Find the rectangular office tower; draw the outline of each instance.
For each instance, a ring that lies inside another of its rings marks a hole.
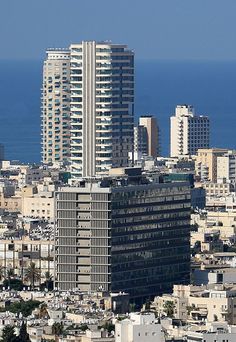
[[[111,167],[128,166],[128,155],[132,150],[133,146],[134,86],[134,54],[124,45],[118,45],[107,43],[97,43],[93,41],[79,44],[72,44],[70,48],[71,58],[71,168],[72,178],[87,177],[106,174]]]
[[[175,115],[170,117],[170,157],[180,157],[188,155],[196,155],[198,149],[203,148],[209,148],[210,133],[209,124],[209,118],[205,116],[200,115],[200,116],[195,115],[193,106],[188,105],[178,105],[175,111]]]
[[[188,183],[159,183],[153,180],[151,176],[142,176],[140,170],[128,169],[123,176],[82,181],[75,187],[61,187],[56,194],[56,272],[55,286],[60,290],[77,289],[81,291],[124,291],[130,293],[131,297],[139,299],[170,291],[174,284],[185,284],[189,282],[190,272],[190,189]]]
[[[47,164],[60,163],[67,163],[70,156],[70,51],[61,49],[51,49],[46,52],[47,56],[43,66],[43,78],[42,97],[41,132],[41,142],[42,146],[41,153],[42,154],[41,158],[42,162]]]

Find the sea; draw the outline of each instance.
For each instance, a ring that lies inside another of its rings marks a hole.
[[[169,118],[174,112],[177,104],[190,104],[194,106],[196,114],[209,116],[211,128],[211,147],[236,148],[236,61],[187,61],[137,60],[135,67],[135,120],[142,114],[152,114],[157,117],[161,132],[161,143],[162,155],[167,156],[169,152]],[[27,163],[40,163],[40,121],[41,105],[42,61],[0,61],[0,141],[5,147],[5,160],[17,160]]]

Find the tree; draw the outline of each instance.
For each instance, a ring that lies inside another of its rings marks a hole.
[[[11,279],[10,284],[8,279],[5,279],[3,282],[3,287],[7,288],[10,287],[12,287],[10,288],[17,291],[21,291],[23,289],[24,285],[22,281],[23,280],[17,279]]]
[[[7,269],[7,273],[8,287],[11,288],[11,280],[13,276],[14,278],[14,270],[12,268],[8,268],[10,269]]]
[[[64,329],[62,322],[55,322],[52,326],[52,333],[56,336],[60,336],[62,333]]]
[[[41,278],[40,269],[36,267],[35,263],[33,262],[31,262],[27,270],[26,271],[25,275],[25,279],[30,282],[31,286],[34,291],[35,281],[39,281]]]
[[[15,330],[14,326],[8,325],[6,325],[3,329],[2,333],[2,337],[0,341],[1,342],[17,342],[17,338],[15,334]]]
[[[112,331],[115,331],[115,325],[110,322],[107,322],[100,327],[101,328],[102,328],[108,331],[108,332],[110,335]]]
[[[11,304],[6,306],[6,310],[17,314],[22,313],[23,316],[26,317],[30,315],[31,315],[32,311],[36,308],[41,304],[41,302],[34,300],[31,300],[27,301],[22,301],[10,303]]]
[[[20,329],[19,335],[16,340],[18,342],[23,342],[21,341],[27,342],[31,342],[30,337],[29,339],[29,334],[27,332],[27,327],[25,322],[22,322]]]
[[[40,305],[39,318],[43,318],[47,317],[47,318],[49,317],[47,309],[47,305],[48,304],[44,303]]]
[[[173,317],[174,315],[174,311],[175,305],[173,301],[166,301],[164,304],[164,312],[166,313],[167,317]]]

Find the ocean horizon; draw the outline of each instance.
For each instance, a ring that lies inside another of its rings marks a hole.
[[[236,148],[235,134],[236,120],[235,100],[236,96],[236,61],[166,61],[136,60],[135,71],[135,120],[142,114],[152,114],[157,117],[161,132],[162,155],[167,156],[169,152],[169,118],[174,112],[177,104],[193,104],[196,114],[209,116],[211,129],[211,147]],[[18,160],[28,163],[40,163],[40,130],[42,71],[43,61],[24,61],[0,61],[0,73],[1,77],[0,90],[0,141],[5,147],[5,160]]]

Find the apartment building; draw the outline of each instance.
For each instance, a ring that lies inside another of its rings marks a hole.
[[[180,301],[183,305],[181,308],[181,317],[188,317],[187,322],[198,324],[204,321],[211,322],[226,322],[234,325],[236,322],[236,288],[234,284],[213,284],[207,287],[206,286],[180,285],[176,285],[174,286],[172,295],[160,297],[156,297],[155,302],[159,313],[165,312],[165,302],[173,302],[173,306],[174,314],[179,311],[176,310]]]
[[[128,166],[128,155],[133,149],[134,83],[134,53],[128,49],[126,45],[118,45],[105,42],[99,43],[93,41],[70,45],[71,63],[71,172],[73,178],[82,177],[89,177],[101,174],[106,174],[111,167]]]
[[[41,136],[42,136],[41,140],[42,148],[41,152],[42,156],[41,158],[43,163],[50,164],[61,162],[62,163],[68,163],[68,159],[70,155],[70,51],[65,49],[50,49],[46,51],[46,60],[44,61],[43,70],[42,101]]]
[[[37,268],[39,268],[41,272],[41,282],[45,281],[44,277],[46,272],[48,272],[53,275],[54,273],[54,245],[51,241],[40,239],[42,240],[32,240],[26,237],[22,239],[0,239],[0,265],[7,270],[12,269],[14,274],[24,279],[25,274],[31,262],[34,262]]]
[[[204,149],[202,148],[197,150],[197,152],[195,166],[196,175],[200,177],[201,180],[206,181],[217,182],[217,158],[222,156],[229,151],[227,149],[213,148],[208,149],[210,148]]]
[[[165,340],[163,331],[160,324],[157,324],[156,319],[154,313],[131,313],[129,317],[124,320],[116,322],[115,327],[115,342],[164,342]]]
[[[200,116],[195,115],[193,106],[189,105],[178,105],[175,111],[175,115],[170,117],[170,157],[179,157],[189,155],[196,155],[197,150],[201,148],[209,148],[210,138],[210,131],[209,118],[205,116],[200,115]]]
[[[217,175],[218,179],[224,179],[229,182],[233,184],[235,187],[236,179],[236,151],[232,151],[232,150],[224,154],[224,155],[217,158]]]
[[[190,272],[190,188],[188,182],[168,183],[159,183],[141,174],[141,170],[131,168],[125,170],[125,174],[96,180],[91,179],[78,182],[77,187],[61,187],[56,194],[56,287],[62,290],[67,290],[76,288],[82,291],[122,291],[128,292],[132,298],[142,298],[166,291],[172,288],[173,282],[188,283]]]

